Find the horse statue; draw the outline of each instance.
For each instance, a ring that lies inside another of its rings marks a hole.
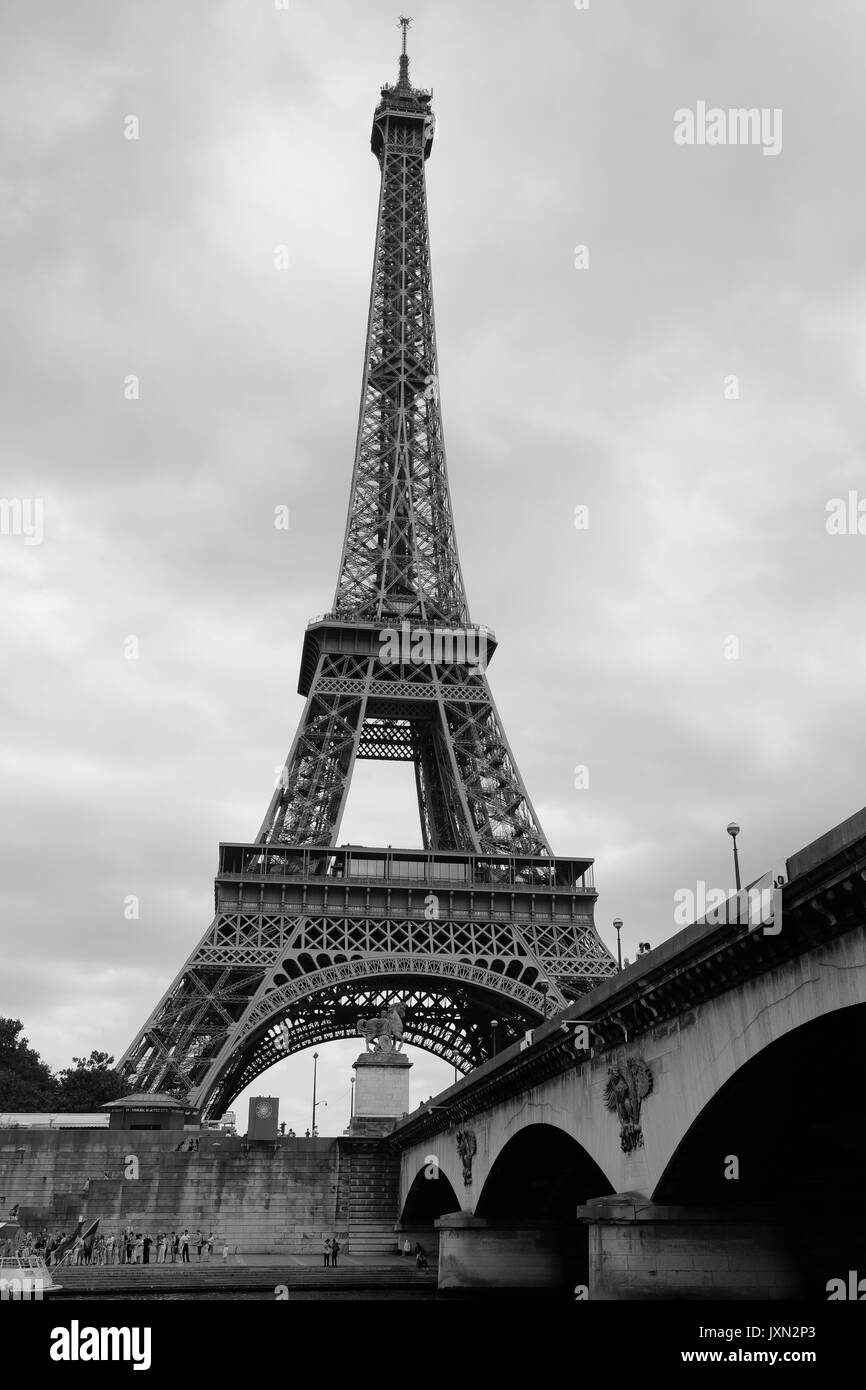
[[[402,1046],[403,1032],[403,1020],[406,1011],[402,1004],[395,1004],[380,1016],[369,1019],[359,1018],[357,1024],[357,1033],[365,1039],[367,1051],[387,1052],[400,1050]]]

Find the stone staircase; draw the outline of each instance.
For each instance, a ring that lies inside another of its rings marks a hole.
[[[368,1260],[383,1255],[394,1255],[397,1250],[397,1234],[395,1227],[398,1217],[400,1161],[399,1155],[387,1151],[381,1142],[358,1140],[344,1144],[338,1183],[338,1209],[340,1213],[340,1228],[344,1233],[347,1253],[360,1259]]]

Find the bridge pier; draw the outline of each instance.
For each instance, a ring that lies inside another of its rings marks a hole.
[[[589,1300],[663,1300],[773,1300],[802,1298],[803,1292],[795,1263],[788,1252],[784,1224],[770,1211],[752,1208],[669,1206],[654,1203],[636,1193],[623,1193],[593,1200],[577,1208],[578,1219],[589,1232]]]
[[[585,1241],[580,1228],[553,1221],[519,1219],[513,1221],[480,1219],[466,1211],[441,1216],[435,1223],[439,1236],[439,1288],[466,1291],[496,1288],[527,1289],[557,1288],[565,1291],[581,1278],[585,1279],[586,1261]]]

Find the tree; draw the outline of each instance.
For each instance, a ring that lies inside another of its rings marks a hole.
[[[58,1088],[56,1109],[62,1112],[77,1111],[94,1111],[107,1102],[118,1098],[126,1092],[127,1084],[113,1068],[114,1058],[106,1053],[94,1050],[88,1058],[73,1057],[74,1067],[64,1069],[58,1073]]]
[[[58,1087],[49,1067],[21,1034],[24,1024],[19,1020],[0,1017],[0,1110],[15,1112],[46,1111],[56,1109]]]

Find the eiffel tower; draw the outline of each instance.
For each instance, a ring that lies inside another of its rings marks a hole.
[[[326,1041],[357,1035],[356,1020],[397,1002],[405,1006],[404,1038],[467,1071],[490,1056],[493,1036],[505,1047],[544,1017],[616,971],[614,961],[595,931],[592,859],[555,858],[525,789],[490,692],[485,670],[497,646],[493,631],[470,623],[452,516],[440,411],[425,179],[435,131],[430,92],[410,85],[405,18],[397,83],[382,87],[370,141],[382,174],[358,432],[339,578],[332,610],[307,625],[298,690],[307,699],[295,739],[255,844],[220,844],[213,923],[118,1065],[134,1090],[181,1093],[211,1116],[218,1116],[256,1077],[288,1054]],[[403,760],[414,765],[423,850],[337,846],[340,826],[356,759]]]

